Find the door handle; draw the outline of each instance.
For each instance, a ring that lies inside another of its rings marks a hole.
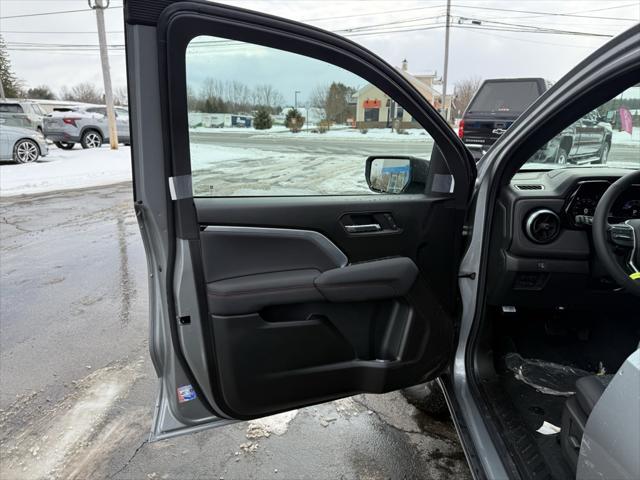
[[[344,225],[345,230],[349,233],[357,233],[374,232],[381,231],[382,229],[381,225],[376,223],[370,224],[364,224],[348,225]]]

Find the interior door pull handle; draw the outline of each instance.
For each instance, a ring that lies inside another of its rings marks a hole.
[[[354,233],[375,232],[382,230],[381,224],[363,224],[359,225],[344,225],[345,230],[349,233]]]

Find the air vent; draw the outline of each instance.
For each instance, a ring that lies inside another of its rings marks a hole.
[[[543,185],[537,184],[518,184],[513,187],[519,190],[542,190],[544,189]]]
[[[527,217],[525,224],[525,231],[529,239],[537,243],[542,244],[550,243],[552,241],[557,237],[560,231],[560,220],[558,215],[554,212],[548,209],[539,209],[530,213]]]

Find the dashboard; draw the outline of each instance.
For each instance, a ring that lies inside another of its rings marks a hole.
[[[501,191],[493,220],[489,269],[489,302],[496,305],[562,306],[579,305],[583,307],[590,302],[605,302],[602,296],[616,295],[617,286],[610,279],[594,253],[591,235],[591,223],[598,203],[607,188],[631,170],[605,167],[590,168],[563,168],[547,171],[520,171]],[[634,218],[640,218],[640,185],[634,185],[619,196],[610,212],[609,223],[617,223]]]
[[[592,180],[587,180],[579,181],[575,188],[568,198],[564,212],[568,222],[571,226],[589,225],[588,219],[586,220],[582,217],[593,217],[595,210],[600,199],[606,190],[613,182],[607,179]],[[616,201],[611,210],[609,218],[609,223],[618,223],[630,219],[636,219],[640,218],[640,185],[634,185],[622,194]]]

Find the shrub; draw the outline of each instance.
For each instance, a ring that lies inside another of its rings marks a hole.
[[[360,131],[361,134],[366,134],[368,133],[368,129],[366,128],[361,128]]]
[[[288,129],[293,133],[299,132],[304,124],[305,119],[300,113],[297,109],[293,108],[288,111],[285,118],[285,124]]]
[[[273,123],[269,112],[265,107],[260,107],[257,111],[254,117],[253,124],[255,129],[260,130],[264,130],[272,128]]]

